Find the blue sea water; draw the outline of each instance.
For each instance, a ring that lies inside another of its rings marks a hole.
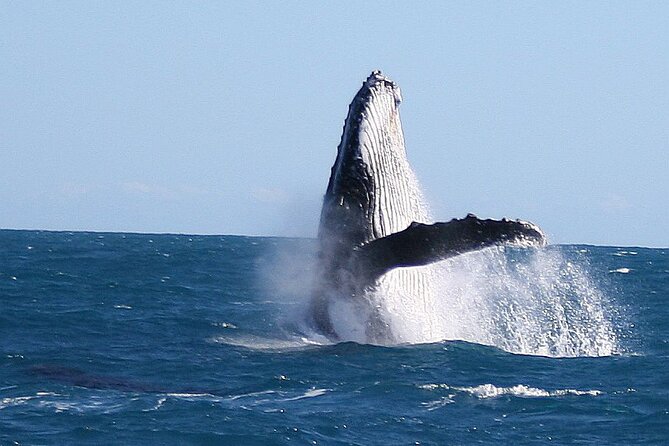
[[[451,294],[463,293],[444,308],[407,310],[393,317],[396,325],[406,316],[408,342],[380,346],[353,342],[330,343],[300,325],[309,284],[308,260],[315,250],[313,240],[254,237],[52,232],[4,230],[0,232],[0,444],[322,444],[326,445],[415,444],[579,444],[584,445],[669,444],[669,263],[666,249],[657,249],[562,245],[549,247],[540,259],[514,250],[468,258],[466,268],[453,262],[442,271]],[[457,327],[435,340],[410,339],[411,331],[429,323],[438,328],[450,326]]]

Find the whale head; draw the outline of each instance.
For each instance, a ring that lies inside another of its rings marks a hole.
[[[350,105],[336,159],[332,169],[322,208],[318,238],[324,243],[343,243],[347,247],[363,244],[406,228],[413,221],[424,221],[428,218],[420,191],[416,184],[415,176],[408,163],[399,112],[399,106],[402,100],[400,88],[391,80],[378,71],[374,71],[363,83]]]

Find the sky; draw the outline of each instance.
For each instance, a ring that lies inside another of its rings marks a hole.
[[[669,243],[669,2],[536,2],[455,1],[451,2],[305,2],[86,1],[34,2],[0,1],[0,228],[296,236],[316,235],[321,203],[350,101],[371,70],[380,69],[400,85],[404,100],[400,108],[408,155],[438,221],[473,213],[480,216],[520,218],[540,224],[553,243],[668,247]]]

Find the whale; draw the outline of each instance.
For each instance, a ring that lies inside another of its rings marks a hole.
[[[538,226],[528,221],[481,219],[472,214],[442,222],[433,221],[413,171],[408,162],[399,111],[402,98],[399,86],[377,69],[369,75],[350,103],[336,157],[323,199],[317,238],[317,253],[314,282],[308,307],[308,320],[311,328],[333,341],[345,340],[337,324],[337,305],[343,301],[365,306],[364,339],[369,342],[394,342],[392,329],[384,316],[379,300],[379,293],[400,289],[405,295],[426,292],[432,278],[419,268],[456,256],[497,245],[543,246],[547,238]]]

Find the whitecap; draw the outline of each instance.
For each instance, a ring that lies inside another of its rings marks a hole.
[[[529,386],[521,384],[509,387],[499,387],[492,384],[483,384],[476,386],[450,386],[446,384],[425,384],[418,387],[427,390],[446,389],[458,392],[463,392],[480,399],[494,398],[507,395],[524,398],[540,398],[551,397],[574,396],[600,396],[603,392],[599,390],[558,389],[552,390],[548,390]]]
[[[0,402],[0,410],[9,407],[16,406],[24,404],[33,399],[37,398],[37,396],[21,396],[19,397],[13,397],[3,398]]]
[[[302,337],[298,338],[281,339],[273,338],[266,338],[252,335],[230,336],[223,335],[210,338],[210,342],[246,348],[252,350],[271,352],[279,352],[289,350],[299,350],[327,344],[319,343],[313,340]]]
[[[211,398],[217,398],[213,395],[208,393],[167,393],[166,395],[170,397],[178,398],[183,399],[190,399]]]
[[[624,267],[613,270],[608,271],[611,273],[616,273],[627,274],[631,272],[632,270],[632,269]]]
[[[422,404],[428,411],[432,411],[440,408],[445,406],[445,405],[454,403],[453,396],[455,395],[448,395],[450,396],[440,398],[434,401],[427,402]]]
[[[165,397],[160,397],[154,406],[150,408],[141,410],[144,412],[154,411],[160,409],[166,401],[168,399]]]
[[[276,392],[272,390],[264,390],[266,391],[261,391],[253,392],[242,394],[230,396],[228,399],[232,401],[243,398],[262,396],[263,395],[275,394]]]
[[[218,327],[229,329],[234,329],[238,328],[235,324],[227,322],[215,322],[211,325]]]
[[[322,396],[333,389],[322,389],[312,388],[301,395],[294,397],[278,400],[281,402],[294,401],[308,398],[312,398]]]

